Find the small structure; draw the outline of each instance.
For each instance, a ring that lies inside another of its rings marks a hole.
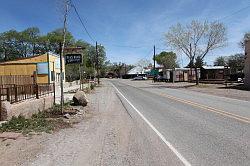
[[[244,69],[245,78],[244,82],[245,86],[250,89],[250,41],[245,41],[245,54],[246,56],[244,66],[245,64]]]
[[[195,68],[175,68],[174,70],[175,76],[174,81],[181,82],[195,81],[196,79],[196,77]],[[200,79],[200,70],[198,67],[197,72],[198,72],[198,76]]]
[[[0,63],[0,76],[21,76],[19,75],[33,77],[35,83],[46,83],[59,82],[60,78],[60,60],[59,55],[49,52],[42,55],[38,55],[30,57],[22,58],[16,60]],[[65,71],[64,58],[63,60],[63,73],[65,79]]]
[[[113,72],[110,72],[106,74],[106,78],[118,78],[118,75],[117,74]]]
[[[128,79],[133,78],[139,76],[146,76],[147,74],[147,70],[142,67],[138,66],[137,66],[133,68],[129,71],[128,72],[127,74],[123,76],[124,79]]]
[[[203,66],[201,69],[201,82],[203,81],[211,83],[224,83],[224,82],[227,78],[228,75],[229,77],[229,68],[224,66]]]
[[[191,82],[196,80],[195,72],[195,68],[179,68],[167,69],[166,68],[165,73],[163,68],[160,68],[159,70],[159,74],[168,81],[173,82]],[[197,69],[199,78],[200,78],[200,70],[199,68]]]

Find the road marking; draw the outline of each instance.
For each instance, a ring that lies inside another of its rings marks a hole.
[[[218,109],[208,106],[197,103],[187,100],[179,98],[169,95],[162,93],[160,93],[160,95],[169,99],[170,99],[184,103],[195,107],[202,108],[204,110],[205,110],[219,114],[230,118],[235,119],[242,122],[246,123],[250,123],[250,119],[246,117],[231,113]],[[139,89],[139,88],[134,86],[130,84],[128,84],[129,86]],[[156,94],[155,92],[154,94]]]
[[[208,111],[223,115],[237,120],[242,121],[240,122],[250,123],[250,119],[246,117],[241,116],[236,114],[231,113],[221,110],[211,107],[197,103],[187,100],[179,98],[172,96],[162,93],[160,95],[169,99],[170,99],[184,103],[190,105],[201,108]]]
[[[113,83],[111,83],[112,85],[115,89],[126,101],[141,117],[151,128],[160,138],[173,152],[181,161],[185,166],[191,166],[191,165],[174,147],[170,142],[168,142],[164,136],[149,122],[149,119],[148,121],[139,110],[124,96]]]

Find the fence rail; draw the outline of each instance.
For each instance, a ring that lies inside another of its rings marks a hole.
[[[37,99],[42,96],[52,95],[53,94],[55,98],[55,84],[38,84],[20,85],[16,85],[10,84],[8,85],[0,85],[0,119],[1,121],[1,116],[2,102],[4,101],[8,101],[11,103],[16,103],[25,100],[34,98],[38,98]]]
[[[10,103],[14,103],[29,99],[34,98],[38,98],[41,96],[49,95],[54,93],[54,84],[31,84],[27,85],[6,85],[2,87],[0,85],[0,100],[3,101],[9,101]]]
[[[10,84],[21,85],[33,84],[34,82],[34,78],[30,75],[1,75],[0,78],[0,85]]]

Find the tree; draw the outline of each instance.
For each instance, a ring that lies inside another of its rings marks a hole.
[[[122,76],[127,74],[127,72],[133,68],[135,67],[132,65],[126,64],[121,62],[117,62],[111,63],[110,61],[106,61],[105,64],[105,74],[110,73],[112,73],[119,77],[123,77]]]
[[[36,48],[36,44],[37,45],[40,34],[40,32],[39,28],[35,27],[30,27],[32,28],[28,28],[22,32],[21,33],[21,42],[25,42],[29,43],[29,44],[31,47],[32,51],[32,55],[38,54],[39,53],[39,49]]]
[[[21,53],[20,50],[20,46],[18,42],[19,37],[19,33],[15,30],[11,30],[4,32],[0,34],[0,42],[1,46],[0,52],[1,50],[0,54],[2,58],[2,60],[6,61],[8,60],[12,60],[16,58],[18,58],[18,55],[19,57]]]
[[[60,28],[48,33],[47,35],[47,39],[49,44],[49,50],[55,52],[55,53],[59,53],[60,51],[60,43],[64,42],[63,41],[63,29]],[[67,30],[66,34],[65,47],[74,45],[74,39],[73,35],[69,32]]]
[[[204,58],[203,60],[199,55],[197,58],[196,56],[195,63],[195,67],[200,68],[205,65],[207,64],[204,62]]]
[[[240,47],[244,49],[245,47],[245,41],[246,41],[250,40],[250,32],[246,32],[248,33],[245,33],[243,38],[240,42],[240,44],[239,42]]]
[[[44,35],[40,34],[40,28],[32,27],[26,29],[22,31],[11,30],[1,33],[0,34],[0,61],[14,60],[18,58],[32,56],[36,54],[43,54],[49,51],[51,51],[58,54],[60,51],[60,44],[63,40],[63,29],[58,29],[54,30]],[[84,48],[82,53],[83,55],[83,63],[81,68],[82,72],[85,72],[87,74],[84,76],[95,76],[97,68],[99,69],[101,74],[105,74],[105,70],[106,66],[105,62],[106,60],[106,54],[104,46],[98,45],[98,60],[96,54],[96,47],[82,40],[75,40],[74,36],[70,32],[66,32],[66,42],[65,47],[77,47],[79,46]],[[79,65],[66,65],[66,79],[69,81],[79,79]]]
[[[241,72],[244,68],[244,64],[245,58],[244,54],[234,54],[236,55],[232,55],[228,57],[228,66],[229,66],[232,73],[236,73]]]
[[[179,23],[175,26],[172,26],[166,36],[167,43],[175,49],[179,51],[182,51],[189,59],[189,64],[191,68],[194,67],[196,68],[196,84],[200,84],[199,83],[197,68],[195,65],[195,61],[199,56],[202,61],[206,55],[211,51],[218,48],[222,47],[226,45],[227,38],[226,37],[226,30],[225,26],[221,23],[217,22],[213,22],[209,23],[208,21],[201,22],[197,21],[192,21],[191,23],[185,26],[184,26]]]
[[[139,71],[141,74],[144,68],[149,66],[151,62],[149,61],[151,60],[145,59],[141,59],[134,65],[140,67],[140,71]]]
[[[227,61],[225,57],[221,56],[219,57],[217,57],[214,62],[214,66],[226,66],[227,65]]]
[[[158,64],[163,66],[165,70],[166,69],[171,69],[175,67],[178,67],[179,66],[177,62],[177,57],[175,53],[173,52],[166,52],[164,51],[160,53],[161,54],[156,55],[155,59]]]

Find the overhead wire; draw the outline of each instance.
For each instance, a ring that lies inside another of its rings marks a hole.
[[[250,7],[250,5],[247,6],[236,11],[230,14],[219,19],[217,20],[220,21],[221,21],[229,18],[234,15],[239,13],[244,10],[245,10]]]
[[[74,10],[79,20],[85,31],[88,36],[92,41],[94,44],[96,40],[94,40],[94,39],[90,33],[89,32],[81,17],[77,9],[72,0],[70,0],[70,3]]]

